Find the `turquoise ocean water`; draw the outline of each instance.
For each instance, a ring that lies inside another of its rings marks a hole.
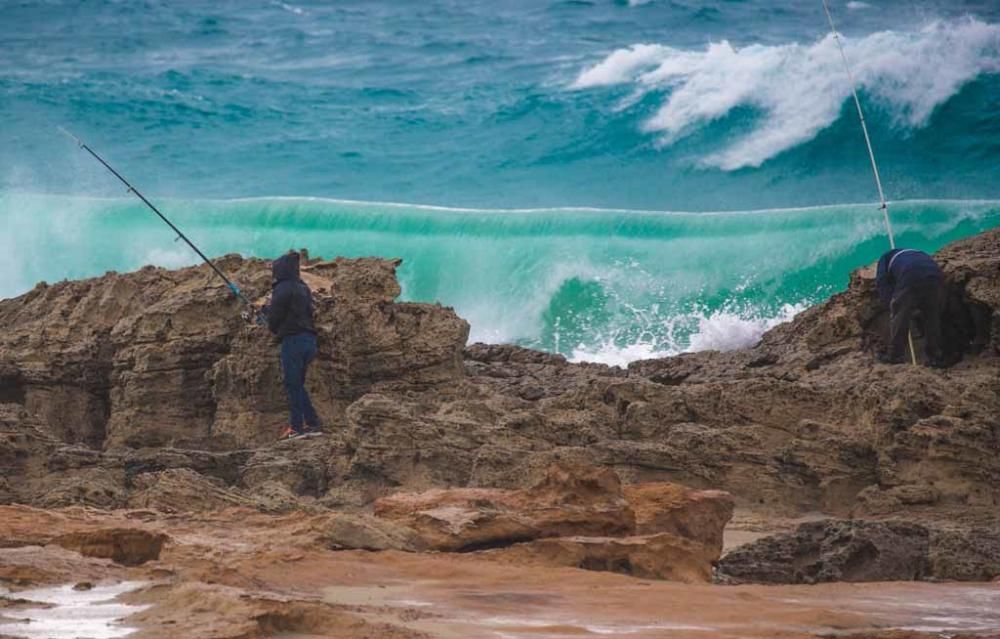
[[[621,363],[650,355],[750,344],[765,328],[844,287],[850,270],[874,260],[887,246],[867,157],[841,64],[819,1],[574,0],[295,2],[261,1],[10,0],[0,7],[0,297],[20,294],[36,283],[155,264],[193,264],[196,258],[97,164],[55,130],[61,124],[85,139],[158,203],[206,252],[272,256],[289,248],[308,247],[314,255],[400,256],[404,298],[451,304],[472,323],[473,339],[512,342],[558,351],[575,358]],[[834,2],[830,6],[839,20],[866,106],[900,244],[931,249],[1000,223],[1000,2]]]

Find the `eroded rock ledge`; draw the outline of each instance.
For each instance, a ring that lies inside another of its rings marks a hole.
[[[505,500],[543,483],[553,462],[612,471],[628,497],[648,482],[671,482],[698,490],[728,490],[740,511],[761,521],[819,511],[838,521],[766,541],[721,563],[732,579],[776,581],[883,578],[888,574],[864,566],[885,559],[877,526],[927,532],[926,569],[890,577],[988,579],[1000,575],[1000,416],[1000,230],[949,245],[938,254],[949,282],[946,344],[959,363],[947,370],[874,364],[871,357],[886,317],[875,301],[870,269],[852,273],[849,289],[769,332],[755,348],[727,353],[707,352],[635,363],[626,370],[591,364],[569,364],[561,357],[510,346],[466,345],[468,324],[447,307],[397,302],[396,260],[307,260],[304,273],[316,295],[321,353],[308,384],[330,434],[321,439],[273,443],[285,409],[275,348],[263,330],[244,325],[235,302],[202,266],[172,271],[148,267],[132,273],[40,286],[20,297],[0,302],[0,502],[51,508],[84,505],[104,509],[139,508],[167,512],[210,511],[236,506],[268,511],[351,512],[343,530],[379,530],[373,547],[428,543],[418,520],[385,518],[372,525],[368,511],[395,493],[452,488],[447,508],[466,508],[477,490],[515,492],[491,494],[491,523],[503,518]],[[613,570],[663,542],[657,535],[683,536],[679,530],[643,530],[638,518],[626,531],[583,530],[521,539],[521,561],[536,551]],[[219,262],[253,297],[266,295],[270,276],[265,262],[228,255]],[[745,568],[837,546],[841,538],[853,549],[849,571],[831,557],[790,572]],[[514,546],[492,540],[479,547],[515,557]],[[595,538],[615,539],[594,558]],[[640,549],[619,537],[648,537]],[[644,521],[658,521],[663,502]]]

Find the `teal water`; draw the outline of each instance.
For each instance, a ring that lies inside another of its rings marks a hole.
[[[237,252],[253,255],[276,255],[292,247],[308,247],[314,255],[404,257],[399,273],[406,299],[439,300],[455,307],[472,325],[472,339],[491,342],[515,342],[565,353],[580,359],[620,362],[695,348],[728,348],[752,342],[763,329],[844,287],[851,269],[873,261],[886,247],[880,212],[870,204],[730,213],[674,213],[594,209],[482,210],[338,201],[313,198],[251,198],[232,200],[161,200],[162,208],[210,254]],[[78,277],[153,263],[177,267],[197,260],[144,206],[132,200],[10,194],[0,197],[0,209],[47,223],[13,225],[0,254],[0,268],[15,281],[26,283],[51,277]],[[898,243],[933,250],[950,241],[1000,224],[1000,202],[928,201],[892,205]]]
[[[763,329],[844,287],[850,270],[875,260],[887,244],[850,93],[819,1],[551,0],[389,2],[210,2],[21,0],[0,5],[0,296],[17,295],[36,283],[155,264],[193,264],[194,257],[100,167],[55,130],[61,124],[86,139],[151,197],[208,252],[272,256],[291,247],[308,247],[314,255],[401,256],[404,298],[451,304],[472,323],[474,339],[517,342],[585,359],[617,362],[689,349],[731,347],[753,342]],[[854,2],[832,2],[858,79],[881,165],[900,244],[929,249],[1000,223],[1000,4],[979,2]]]

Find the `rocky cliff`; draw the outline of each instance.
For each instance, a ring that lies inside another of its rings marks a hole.
[[[738,549],[721,562],[719,579],[779,581],[939,577],[982,580],[1000,575],[1000,331],[1000,230],[949,245],[937,255],[948,277],[947,348],[955,364],[947,369],[876,364],[871,358],[887,318],[875,298],[870,268],[853,273],[848,290],[769,332],[755,348],[725,353],[706,352],[635,363],[626,370],[590,364],[570,364],[559,356],[508,346],[466,345],[469,326],[450,309],[435,305],[397,302],[396,260],[305,260],[304,276],[316,294],[320,356],[309,377],[309,389],[330,434],[322,438],[274,443],[285,409],[275,346],[265,331],[242,322],[238,305],[204,266],[173,271],[148,267],[137,272],[37,287],[21,297],[0,302],[0,501],[49,508],[81,504],[102,508],[202,509],[247,504],[266,510],[315,509],[365,510],[391,493],[443,488],[524,490],[543,482],[553,463],[610,469],[627,486],[659,481],[730,492],[745,522],[820,514],[829,518]],[[269,291],[267,263],[227,255],[218,264],[257,299]],[[911,549],[920,569],[896,570],[899,565],[918,565],[885,552],[899,537]],[[795,564],[796,569],[755,569],[768,563]],[[557,548],[563,557],[580,550]]]

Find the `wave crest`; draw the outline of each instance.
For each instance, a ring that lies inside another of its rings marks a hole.
[[[643,124],[643,129],[658,134],[663,144],[670,144],[744,106],[758,114],[749,132],[728,141],[725,147],[700,158],[704,165],[729,171],[747,167],[757,167],[769,159],[812,138],[836,121],[850,92],[834,38],[830,35],[810,44],[754,45],[738,48],[725,41],[711,44],[704,51],[688,51],[657,44],[638,44],[613,52],[599,63],[582,71],[570,87],[577,90],[632,83],[635,92],[628,104],[649,93],[664,92],[667,97],[656,113]],[[844,38],[845,49],[859,85],[889,111],[898,126],[913,128],[925,127],[935,109],[977,76],[1000,71],[1000,26],[969,18],[959,20],[935,21],[914,32],[883,31],[858,38]]]

